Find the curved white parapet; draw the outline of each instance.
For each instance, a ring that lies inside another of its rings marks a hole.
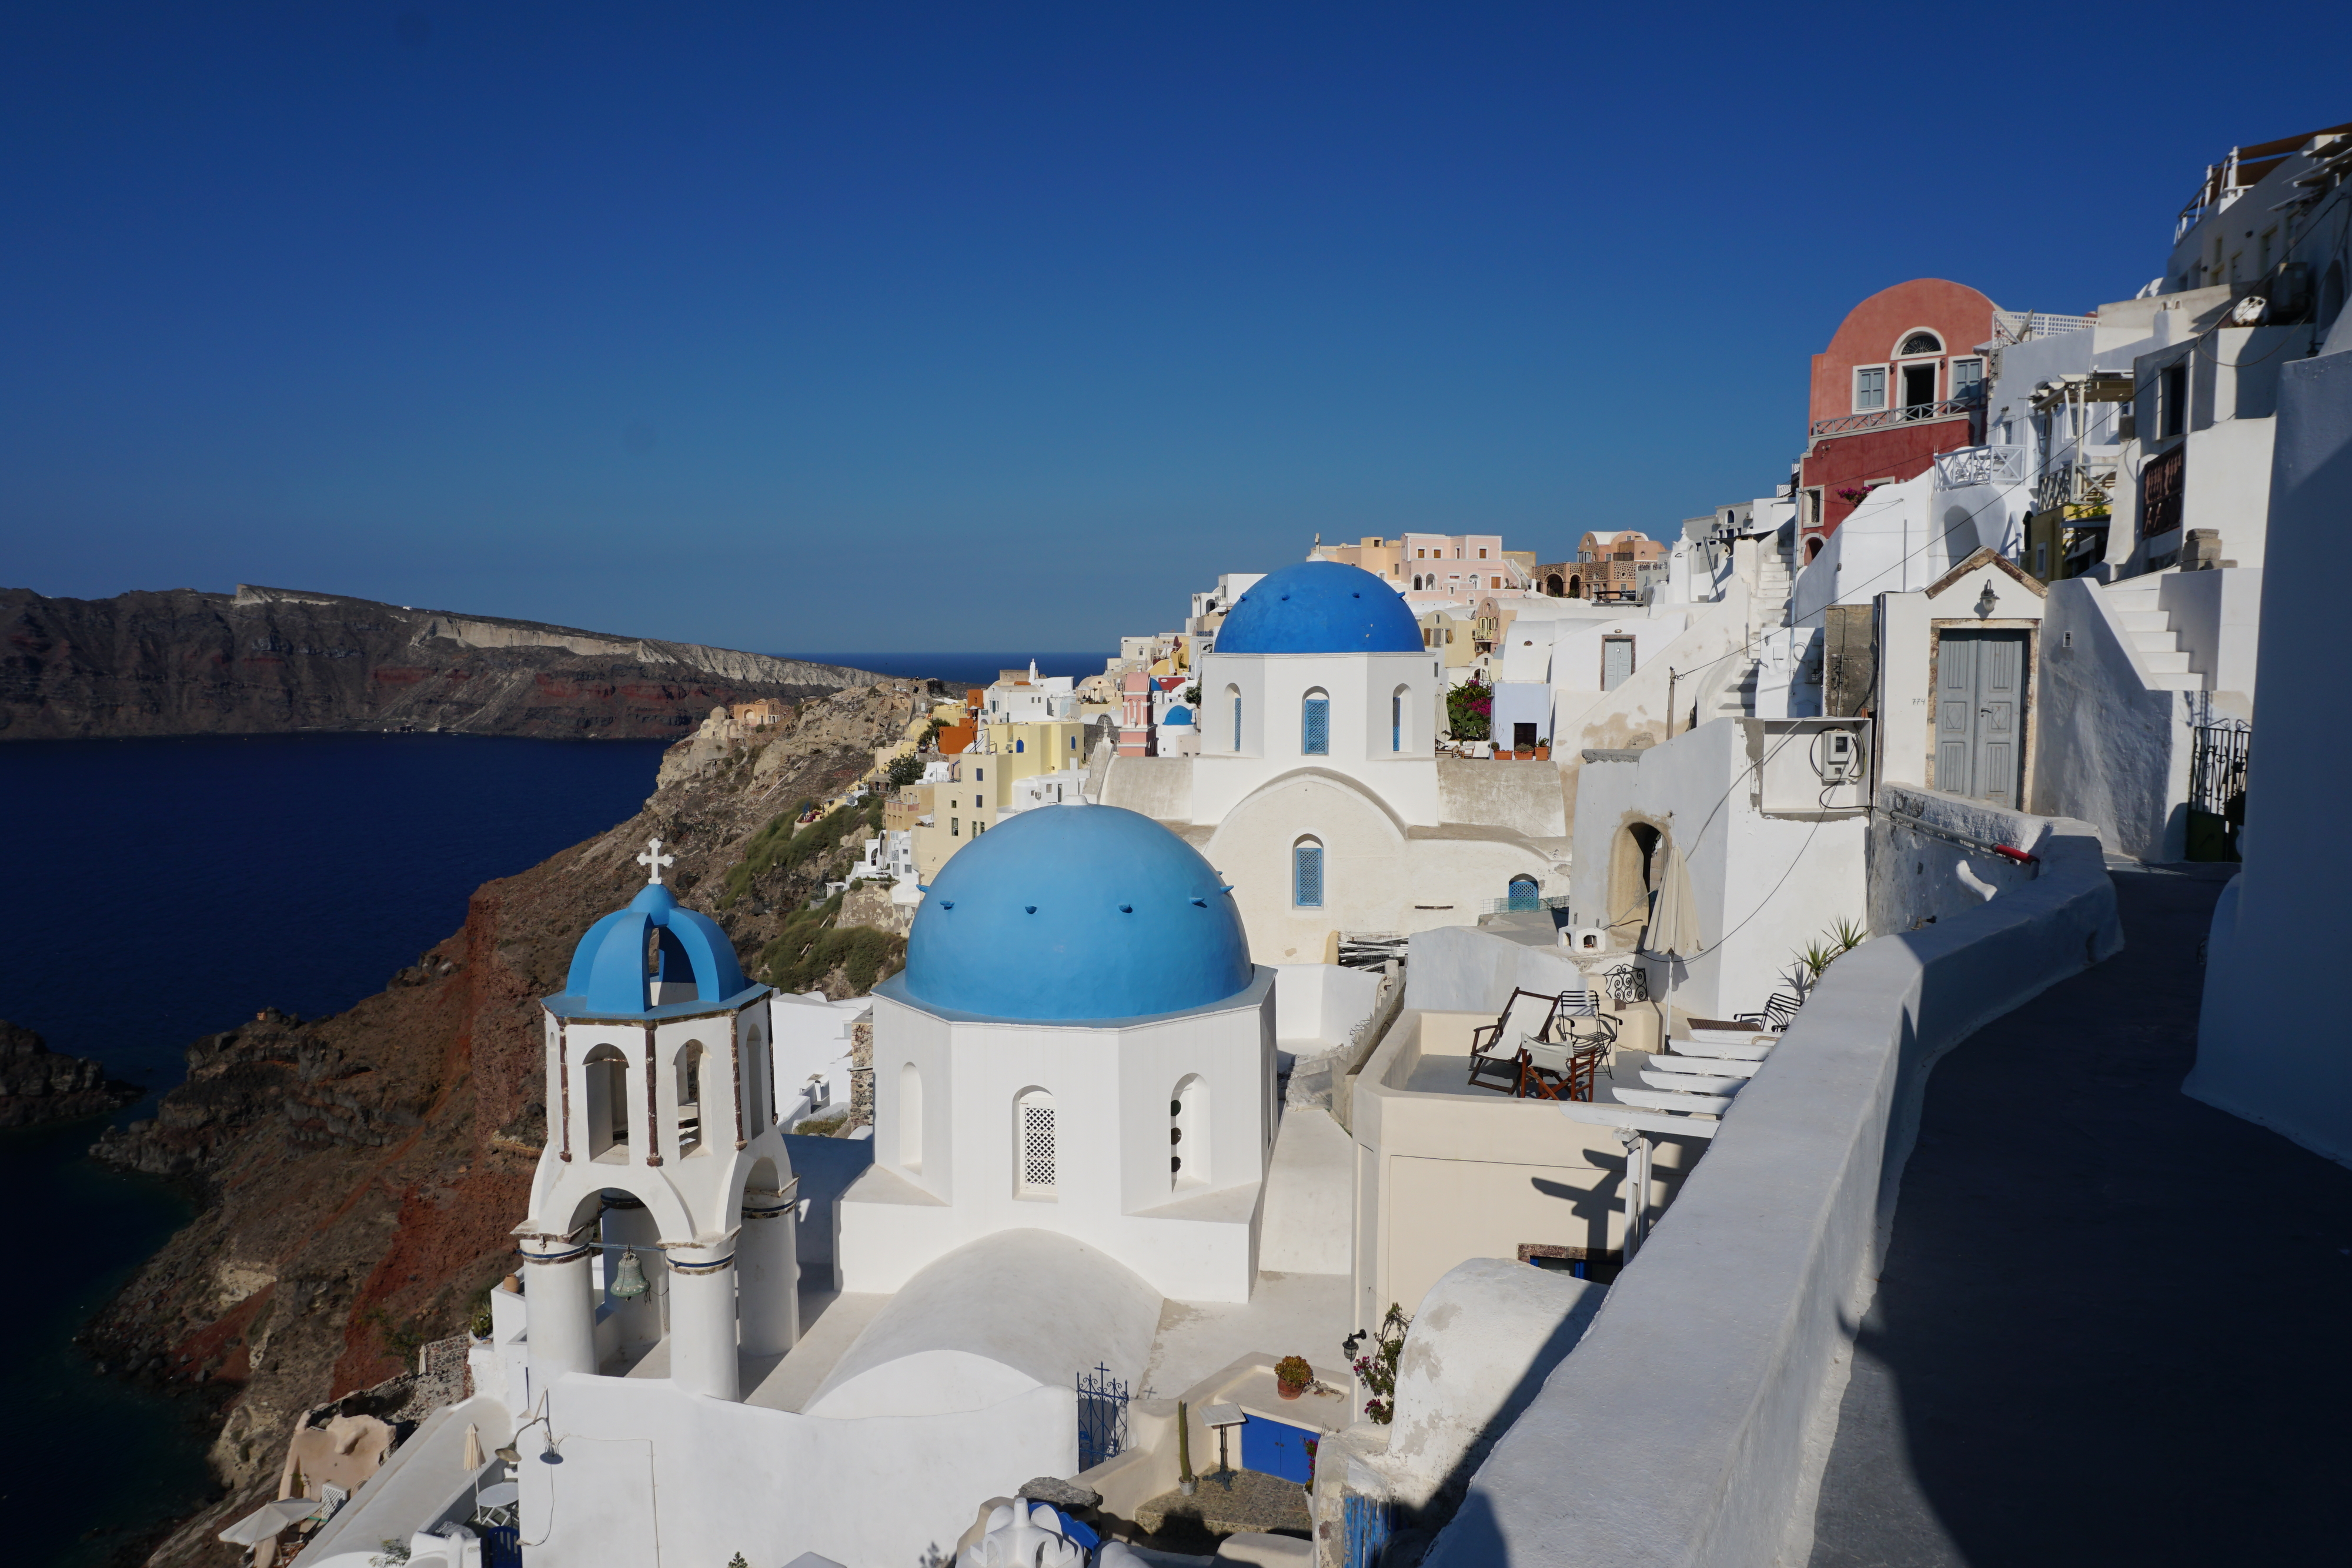
[[[1762,1030],[1722,1030],[1704,1029],[1690,1029],[1686,1037],[1675,1037],[1675,1044],[1689,1043],[1715,1053],[1729,1056],[1754,1056],[1759,1058],[1779,1043],[1780,1036]]]
[[[1065,1537],[1061,1520],[1051,1506],[1017,1500],[992,1511],[983,1537],[959,1554],[956,1568],[1084,1568],[1087,1554],[1083,1548]]]

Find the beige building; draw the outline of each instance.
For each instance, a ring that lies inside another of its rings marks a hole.
[[[1634,530],[1587,532],[1580,545],[1579,564],[1585,571],[1581,596],[1593,599],[1604,598],[1637,599],[1643,586],[1664,571],[1667,546]]]
[[[1460,591],[1473,592],[1504,589],[1528,590],[1533,582],[1534,551],[1506,551],[1499,535],[1455,535],[1409,533],[1393,537],[1366,536],[1354,544],[1323,544],[1318,538],[1307,559],[1337,561],[1368,570],[1404,593]]]
[[[958,848],[987,831],[996,820],[995,776],[999,758],[988,753],[967,752],[949,759],[950,779],[917,787],[918,791],[927,796],[924,813],[917,819],[912,841],[918,881],[929,883]]]

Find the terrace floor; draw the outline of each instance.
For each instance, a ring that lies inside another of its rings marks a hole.
[[[1862,1325],[1819,1500],[1811,1568],[2026,1568],[2342,1560],[2344,1478],[2352,1469],[2352,1363],[2341,1344],[2352,1314],[2352,1171],[2179,1092],[2192,1061],[2204,970],[2197,958],[2221,883],[2206,875],[2115,867],[2127,947],[2107,964],[2060,985],[1958,1047],[1934,1070],[1880,1284]],[[2333,984],[2339,973],[2297,976],[2293,983]],[[2244,983],[2279,983],[2258,969]]]

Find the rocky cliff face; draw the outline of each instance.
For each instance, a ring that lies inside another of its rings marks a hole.
[[[656,833],[678,857],[672,881],[683,901],[722,923],[755,979],[815,980],[840,996],[896,967],[904,942],[889,933],[839,928],[837,901],[812,911],[809,899],[860,853],[866,814],[845,811],[795,829],[801,805],[835,795],[866,771],[873,748],[899,738],[929,693],[904,684],[851,688],[803,705],[782,725],[733,743],[658,791],[638,816],[520,874],[486,884],[472,896],[465,925],[348,1013],[310,1021],[265,1009],[250,1022],[190,1047],[188,1081],[163,1096],[157,1116],[100,1142],[101,1158],[191,1182],[207,1199],[198,1218],[148,1262],[88,1333],[93,1354],[127,1375],[208,1386],[222,1404],[222,1426],[211,1457],[228,1495],[168,1539],[152,1562],[229,1567],[241,1555],[212,1535],[273,1493],[292,1422],[305,1410],[399,1373],[419,1344],[461,1330],[488,1287],[514,1267],[511,1227],[521,1214],[546,1122],[537,998],[561,988],[574,944],[592,920],[626,903],[644,879],[633,858]]]
[[[574,737],[664,737],[680,736],[717,707],[761,701],[792,702],[884,680],[869,673],[696,645],[616,637],[526,622],[418,610],[328,594],[241,586],[235,596],[190,591],[128,593],[102,601],[52,599],[24,590],[0,590],[0,739],[325,730],[411,730]]]
[[[30,1030],[0,1019],[0,1129],[89,1115],[117,1109],[141,1097],[138,1087],[109,1079],[100,1063],[50,1051],[43,1037]]]

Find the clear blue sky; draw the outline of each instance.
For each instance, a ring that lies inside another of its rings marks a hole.
[[[2292,7],[2247,37],[2210,6],[2042,7],[2029,28],[1919,7],[1100,5],[203,5],[13,6],[0,87],[0,582],[68,595],[252,580],[760,649],[1081,648],[1174,623],[1190,588],[1298,558],[1311,538],[1416,528],[1495,531],[1550,559],[1590,527],[1649,528],[1776,486],[1801,441],[1807,361],[1860,296],[1918,274],[1967,281],[2010,307],[2072,311],[2130,294],[2164,266],[2172,214],[2226,148],[2352,119],[2352,8]]]

